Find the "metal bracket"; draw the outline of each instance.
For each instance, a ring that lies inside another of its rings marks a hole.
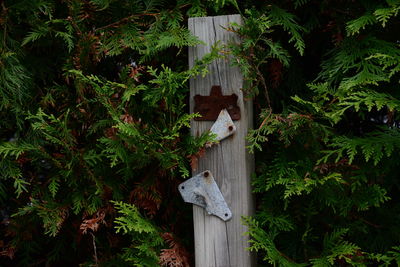
[[[221,86],[214,85],[211,89],[210,96],[195,95],[194,98],[195,103],[194,112],[198,113],[202,116],[194,118],[194,120],[201,121],[214,121],[217,119],[218,115],[222,109],[226,109],[229,113],[233,121],[234,120],[240,120],[241,115],[239,106],[237,105],[237,101],[238,97],[236,94],[228,95],[222,95]]]
[[[185,202],[194,204],[204,208],[210,216],[212,214],[220,218],[225,221],[231,219],[232,214],[228,206],[223,197],[221,192],[218,187],[211,172],[207,170],[191,178],[184,182],[179,185],[178,189],[183,198]]]
[[[219,114],[219,115],[216,121],[212,126],[210,130],[210,132],[217,136],[215,136],[215,141],[207,143],[207,147],[211,146],[215,143],[220,141],[228,137],[236,132],[236,127],[233,122],[227,110],[223,109]]]

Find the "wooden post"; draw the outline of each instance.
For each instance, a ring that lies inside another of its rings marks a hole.
[[[193,175],[209,169],[213,174],[218,185],[233,215],[232,219],[226,222],[215,216],[210,216],[203,208],[193,205],[195,245],[195,261],[197,267],[246,267],[255,266],[254,257],[246,250],[248,237],[242,234],[248,230],[242,223],[241,216],[251,215],[253,211],[253,201],[251,193],[250,176],[254,169],[254,157],[247,152],[245,138],[252,125],[253,116],[251,100],[244,101],[242,92],[243,84],[243,77],[238,68],[231,66],[227,59],[214,61],[209,67],[209,74],[204,78],[199,77],[190,81],[190,108],[192,113],[194,108],[194,96],[198,94],[203,95],[209,95],[211,87],[215,85],[221,86],[223,95],[230,95],[234,93],[238,96],[238,106],[240,107],[241,119],[234,122],[238,131],[230,138],[223,140],[220,144],[207,149],[206,153],[199,161],[198,168],[194,171]],[[237,15],[191,18],[188,23],[190,31],[207,44],[189,48],[189,66],[192,67],[195,59],[199,59],[211,50],[211,46],[219,40],[223,45],[233,40],[239,42],[238,36],[232,32],[225,30],[232,22],[241,23],[241,17]],[[211,128],[213,121],[192,121],[191,134],[197,136]]]

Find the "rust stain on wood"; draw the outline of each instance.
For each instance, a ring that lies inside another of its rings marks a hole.
[[[220,86],[213,85],[211,89],[210,96],[195,95],[194,98],[195,103],[194,112],[200,113],[201,117],[197,117],[193,120],[202,121],[215,121],[222,109],[226,109],[233,120],[240,120],[241,116],[240,113],[240,109],[237,103],[238,97],[236,94],[228,95],[222,95],[222,91]]]

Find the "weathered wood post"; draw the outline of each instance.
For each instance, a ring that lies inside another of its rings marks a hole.
[[[215,216],[210,216],[202,207],[193,206],[195,245],[195,261],[197,267],[210,267],[214,266],[225,267],[247,267],[254,266],[254,257],[246,250],[248,238],[242,234],[247,230],[241,221],[241,216],[251,215],[253,210],[253,203],[251,193],[250,176],[254,169],[254,158],[247,152],[245,138],[252,125],[252,101],[244,101],[242,92],[243,84],[243,77],[238,67],[232,67],[229,61],[225,59],[215,61],[209,67],[209,74],[204,78],[199,77],[190,81],[190,108],[192,113],[194,109],[194,95],[210,96],[210,90],[214,85],[221,86],[223,95],[237,94],[238,98],[237,103],[240,109],[241,119],[234,122],[237,129],[236,133],[229,138],[224,140],[219,144],[207,149],[206,153],[199,161],[198,168],[194,171],[194,175],[206,170],[211,171],[233,215],[232,219],[226,222]],[[211,46],[219,41],[223,44],[233,41],[239,42],[239,37],[235,33],[225,30],[232,22],[241,23],[241,17],[237,15],[191,18],[188,23],[190,31],[207,44],[189,48],[189,66],[192,67],[195,59],[199,59],[211,50]],[[214,121],[192,121],[191,134],[198,135],[210,129]]]

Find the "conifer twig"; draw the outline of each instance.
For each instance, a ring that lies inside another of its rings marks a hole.
[[[2,6],[2,17],[4,17],[4,22],[3,39],[3,48],[6,48],[6,40],[7,24],[7,15],[6,17],[7,11],[7,7],[6,9],[5,5],[3,0],[1,4]]]
[[[90,233],[92,236],[92,240],[94,253],[95,265],[96,266],[98,266],[98,263],[97,250],[95,242],[95,236],[91,231]]]
[[[120,24],[136,17],[151,16],[156,16],[160,14],[161,13],[145,13],[143,14],[135,14],[124,18],[120,20],[110,24],[104,26],[99,28],[95,29],[95,31],[98,31],[106,29],[112,27],[118,26]]]
[[[156,16],[160,15],[159,11],[158,13],[151,13],[135,14],[131,15],[113,23],[109,24],[99,28],[95,29],[95,33],[97,31],[104,30],[104,29],[116,26],[120,24],[136,17],[152,16]],[[185,7],[189,5],[190,4],[184,4],[184,5],[177,7],[180,9]]]

